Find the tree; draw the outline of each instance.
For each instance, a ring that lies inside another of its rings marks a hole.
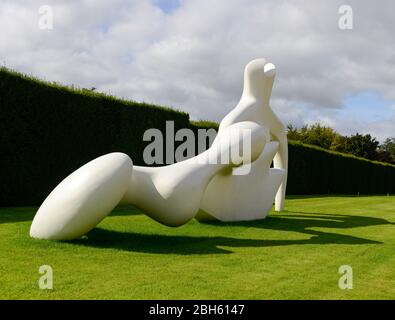
[[[314,145],[327,149],[343,153],[347,153],[368,159],[395,164],[395,137],[387,138],[383,144],[379,146],[379,142],[369,134],[364,135],[357,133],[355,135],[347,136],[342,136],[330,127],[320,125],[318,122],[312,125],[305,125],[300,128],[294,127],[291,123],[287,127],[287,136],[289,140],[295,140],[300,141],[303,143]]]
[[[294,127],[292,124],[288,124],[287,127],[287,138],[290,140],[295,140],[299,141],[300,139],[300,135],[298,131],[298,128]]]
[[[386,151],[391,154],[391,155],[395,160],[395,137],[390,137],[392,138],[387,138],[384,142],[380,148]]]
[[[366,158],[371,160],[375,160],[377,158],[377,154],[379,142],[369,134],[364,135],[357,133],[356,135],[352,135],[349,137],[345,137],[345,152],[361,157]]]
[[[343,136],[339,134],[333,140],[329,149],[335,151],[344,153],[348,152],[346,150],[346,143],[347,137]]]
[[[318,123],[311,125],[303,125],[300,129],[296,128],[289,124],[287,128],[288,129],[287,133],[288,139],[293,140],[297,140],[307,144],[312,144],[324,148],[329,149],[333,141],[339,134],[329,127],[323,126]]]
[[[392,138],[387,138],[384,142],[379,148],[380,150],[379,152],[383,154],[387,160],[386,162],[395,163],[395,137],[390,137]]]
[[[379,149],[376,156],[376,160],[382,162],[390,163],[394,163],[395,165],[395,162],[390,153],[384,150]]]

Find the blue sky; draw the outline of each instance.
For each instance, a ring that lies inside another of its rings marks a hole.
[[[169,14],[176,10],[180,5],[180,0],[153,0],[153,3],[162,9],[165,13]]]
[[[351,118],[364,122],[375,122],[385,120],[391,117],[394,111],[395,101],[388,100],[384,99],[376,93],[367,91],[364,91],[356,95],[351,95],[347,97],[344,101],[344,107],[338,111],[338,115],[342,117],[346,117]]]

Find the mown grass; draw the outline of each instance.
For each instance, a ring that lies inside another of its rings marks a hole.
[[[0,298],[5,299],[395,299],[395,196],[349,197],[292,197],[286,200],[286,211],[282,213],[271,213],[266,220],[251,222],[201,224],[194,220],[179,228],[168,228],[155,222],[131,207],[118,208],[83,239],[72,242],[59,242],[34,240],[29,238],[29,227],[36,208],[0,208]],[[39,267],[44,264],[52,266],[54,273],[54,290],[40,290],[38,286]],[[341,265],[350,265],[353,269],[353,290],[341,290],[338,286],[339,275],[338,270]]]

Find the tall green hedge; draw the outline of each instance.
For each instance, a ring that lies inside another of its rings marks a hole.
[[[372,161],[350,155],[329,151],[318,147],[306,145],[299,142],[289,141],[289,163],[287,193],[290,194],[358,194],[391,194],[395,193],[395,166],[388,164]]]
[[[116,151],[128,153],[136,165],[143,165],[143,151],[148,142],[143,142],[143,133],[150,128],[157,128],[164,132],[166,120],[174,120],[176,130],[182,128],[191,128],[196,132],[198,128],[216,127],[213,123],[190,123],[188,114],[157,106],[118,99],[106,95],[93,93],[88,90],[77,90],[46,83],[2,68],[0,72],[0,144],[1,148],[0,165],[0,205],[25,205],[40,204],[46,196],[62,179],[85,163],[101,155]],[[395,166],[381,164],[296,143],[290,142],[289,146],[290,160],[287,194],[358,193],[395,193]]]

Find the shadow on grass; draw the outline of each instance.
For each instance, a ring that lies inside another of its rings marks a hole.
[[[362,216],[339,214],[316,213],[293,211],[284,211],[285,214],[274,213],[263,220],[223,223],[225,222],[208,222],[205,224],[220,226],[240,226],[253,227],[265,229],[276,230],[300,232],[313,235],[318,235],[326,232],[322,232],[311,230],[311,228],[321,228],[344,229],[369,226],[384,225],[395,225],[393,223],[381,218]]]
[[[285,239],[266,240],[262,239],[244,239],[220,236],[205,236],[169,235],[123,232],[98,228],[91,231],[86,239],[69,242],[75,245],[103,248],[110,248],[128,251],[152,253],[170,253],[186,255],[195,254],[226,253],[232,253],[231,248],[244,247],[268,247],[313,244],[343,244],[347,245],[370,244],[381,244],[378,241],[337,233],[340,228],[345,230],[358,227],[385,225],[393,225],[395,224],[381,218],[340,214],[309,213],[307,212],[289,211],[284,214],[274,213],[264,220],[228,223],[218,222],[204,223],[219,229],[234,226],[270,230],[296,232],[310,236],[310,238],[297,240]],[[31,221],[37,209],[36,207],[25,207],[23,208],[0,208],[0,223],[7,223]],[[117,216],[122,216],[140,214],[139,210],[130,206],[116,208],[118,209],[110,215]],[[335,232],[313,230],[315,228],[337,229]],[[229,247],[225,249],[220,247]]]
[[[291,240],[287,239],[270,240],[260,239],[245,239],[229,237],[154,235],[129,232],[120,232],[98,228],[91,231],[86,239],[69,242],[78,245],[101,248],[113,248],[126,251],[154,253],[171,253],[185,255],[219,253],[232,253],[232,251],[219,247],[228,247],[232,248],[243,247],[268,247],[313,244],[343,244],[347,245],[370,244],[380,244],[381,242],[353,236],[336,233],[313,230],[310,228],[322,228],[345,229],[357,227],[393,224],[385,219],[369,217],[349,215],[294,212],[282,215],[278,214],[269,217],[265,220],[246,222],[224,223],[218,222],[206,224],[220,228],[232,226],[241,226],[271,230],[297,232],[312,236],[308,239]]]

